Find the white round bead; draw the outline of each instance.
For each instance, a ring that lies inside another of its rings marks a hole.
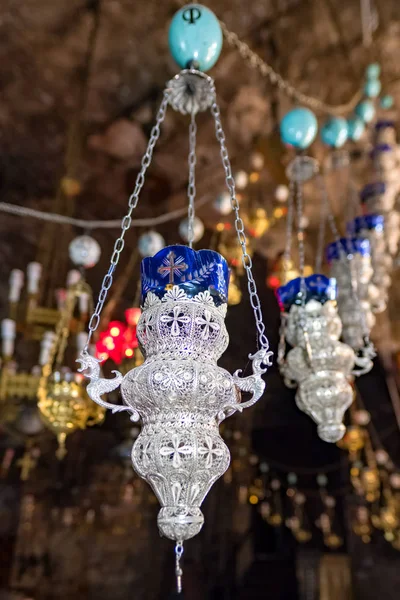
[[[73,239],[69,246],[69,255],[72,262],[77,266],[82,266],[86,268],[90,268],[94,266],[98,263],[101,254],[101,250],[100,246],[96,240],[90,236],[86,235],[82,235]]]
[[[149,256],[153,256],[158,253],[161,249],[165,247],[165,241],[163,237],[158,233],[154,231],[150,231],[143,234],[139,237],[138,244],[138,248],[140,255],[144,258]]]
[[[241,170],[236,173],[234,177],[235,182],[236,186],[239,190],[241,190],[245,189],[248,183],[248,175],[245,171]]]
[[[285,185],[281,184],[283,185],[278,185],[275,190],[275,199],[279,202],[285,202],[288,200],[289,194],[289,188]]]
[[[219,214],[224,215],[228,215],[232,211],[231,202],[231,198],[229,192],[222,192],[217,198],[214,203],[214,207]]]
[[[204,225],[202,221],[197,217],[194,218],[193,227],[194,237],[193,241],[196,242],[200,240],[203,236],[204,232]],[[180,223],[179,228],[179,233],[182,238],[185,242],[188,242],[188,219],[186,218]]]

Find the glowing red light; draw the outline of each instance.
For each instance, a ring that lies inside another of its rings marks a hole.
[[[138,322],[141,315],[141,309],[137,307],[133,307],[128,309],[125,311],[125,317],[127,322],[129,326],[133,327],[137,325]]]
[[[280,287],[281,283],[280,278],[274,275],[270,275],[267,279],[267,285],[274,290]]]
[[[108,358],[118,365],[126,358],[130,358],[134,356],[134,349],[138,347],[138,342],[136,334],[136,325],[127,326],[125,323],[118,321],[113,321],[109,323],[107,330],[100,333],[99,339],[96,344],[96,356],[102,360],[107,360]],[[130,311],[129,316],[132,321],[137,323],[141,313],[140,309],[136,308],[131,308],[126,312]]]

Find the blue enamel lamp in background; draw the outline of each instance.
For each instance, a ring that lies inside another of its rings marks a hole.
[[[360,118],[366,123],[370,122],[374,119],[375,113],[375,108],[373,103],[369,100],[364,100],[357,105],[355,109],[356,115]]]
[[[385,95],[381,97],[380,101],[380,105],[383,109],[387,110],[393,107],[394,103],[394,99],[393,96],[389,95]]]
[[[348,139],[352,141],[359,141],[363,135],[365,130],[365,124],[363,120],[356,116],[352,116],[347,120],[348,132]]]
[[[366,230],[372,231],[383,232],[384,228],[384,216],[380,214],[365,214],[357,217],[351,221],[347,224],[347,230],[350,234],[354,235],[358,235],[361,231]]]
[[[378,182],[373,182],[366,185],[361,189],[360,196],[361,203],[365,203],[369,199],[372,197],[377,196],[383,195],[386,191],[387,187],[385,182],[377,181]]]
[[[321,130],[321,138],[324,143],[329,146],[333,148],[339,148],[344,145],[348,138],[348,124],[345,118],[339,117],[330,117],[324,124]]]
[[[381,83],[379,79],[370,79],[365,82],[364,89],[364,93],[367,98],[375,98],[379,96],[381,89]]]
[[[307,149],[315,139],[318,129],[318,125],[317,120],[313,112],[307,108],[299,107],[288,112],[281,121],[280,126],[280,133],[282,141],[298,149]]]
[[[277,289],[277,293],[278,299],[285,310],[288,311],[293,304],[300,305],[314,299],[323,304],[328,301],[336,300],[337,294],[337,286],[336,279],[327,277],[321,274],[314,274],[305,278],[303,287],[301,278],[295,278]],[[304,300],[302,290],[304,289],[306,298]]]
[[[370,243],[368,239],[362,238],[342,238],[330,244],[326,248],[326,256],[328,263],[332,263],[332,261],[338,260],[343,257],[348,257],[351,255],[358,254],[362,256],[370,256],[371,252]]]
[[[169,31],[169,46],[172,56],[175,61],[182,69],[191,67],[191,66],[202,71],[207,71],[212,68],[218,59],[222,49],[223,37],[220,24],[215,14],[208,8],[200,4],[187,4],[175,14],[172,20]]]
[[[381,68],[379,64],[380,63],[372,63],[367,66],[366,70],[365,75],[368,80],[371,80],[379,78],[381,72]]]

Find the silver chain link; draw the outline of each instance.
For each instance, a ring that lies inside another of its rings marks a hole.
[[[283,258],[284,262],[283,267],[285,281],[282,283],[287,284],[287,277],[289,269],[289,264],[291,260],[292,244],[293,223],[294,217],[294,203],[295,185],[294,181],[290,181],[288,203],[287,207],[286,234],[285,248]]]
[[[305,257],[304,232],[303,217],[303,197],[302,186],[300,182],[296,182],[296,196],[297,218],[297,236],[299,256],[299,270],[300,276],[304,281]]]
[[[196,145],[197,127],[195,117],[195,113],[192,113],[189,129],[189,151],[188,162],[189,168],[188,197],[188,241],[189,247],[193,248],[194,234],[195,205],[196,189],[195,179],[196,157]]]
[[[315,264],[315,273],[321,273],[322,268],[324,248],[325,242],[328,202],[327,193],[325,186],[321,183],[318,177],[318,183],[320,184],[321,192],[320,220],[318,235],[317,250]]]
[[[184,551],[183,542],[178,541],[175,546],[175,569],[176,581],[177,593],[180,594],[182,593],[182,581],[183,571],[181,565],[181,559]]]
[[[99,325],[100,321],[100,315],[109,290],[113,282],[113,276],[121,254],[124,248],[125,242],[125,235],[131,226],[131,216],[139,201],[139,196],[145,180],[145,175],[152,159],[154,148],[159,138],[161,131],[161,125],[164,120],[169,101],[169,92],[165,89],[163,99],[158,111],[155,124],[152,129],[149,141],[141,163],[141,168],[136,180],[134,191],[130,196],[128,202],[129,209],[122,221],[121,226],[121,233],[119,237],[115,242],[108,271],[103,280],[95,310],[90,319],[88,329],[88,337],[83,352],[87,353],[90,342],[93,334]]]
[[[239,203],[236,196],[235,182],[232,174],[232,170],[226,145],[226,140],[221,121],[220,110],[216,100],[214,87],[213,91],[214,99],[211,106],[211,112],[214,118],[215,122],[216,137],[220,144],[220,149],[222,161],[225,173],[226,184],[230,193],[232,209],[235,215],[235,228],[242,251],[242,263],[246,273],[248,284],[248,289],[251,305],[254,313],[256,325],[258,332],[258,339],[260,348],[269,348],[269,343],[265,333],[265,327],[263,319],[260,300],[258,295],[257,288],[252,272],[252,260],[247,251],[247,244],[244,223],[239,213]]]

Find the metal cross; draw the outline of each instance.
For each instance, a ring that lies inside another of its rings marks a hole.
[[[21,468],[20,476],[22,481],[26,481],[29,479],[30,471],[36,466],[37,460],[33,457],[30,449],[27,449],[24,454],[22,458],[17,461],[17,466]]]
[[[157,272],[161,274],[162,277],[169,275],[169,283],[172,284],[174,283],[174,275],[181,276],[183,272],[188,269],[188,265],[184,261],[182,256],[178,257],[175,262],[176,256],[174,252],[170,251],[166,258],[163,259],[163,265],[158,268]]]

